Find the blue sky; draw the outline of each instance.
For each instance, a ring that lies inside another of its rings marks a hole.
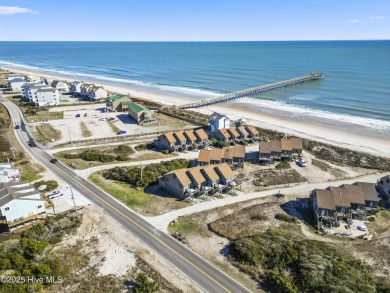
[[[70,0],[21,0],[0,1],[0,40],[33,40],[115,41],[257,41],[280,40],[337,40],[370,39],[390,39],[390,0],[324,0],[320,1],[308,0],[161,0],[80,0],[76,1]]]

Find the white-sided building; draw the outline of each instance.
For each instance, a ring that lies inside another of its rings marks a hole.
[[[108,98],[108,92],[103,87],[99,87],[92,85],[94,86],[89,87],[87,94],[88,98],[92,101],[96,101],[105,100]]]
[[[24,79],[24,77],[22,75],[18,74],[9,74],[5,76],[5,79],[7,83],[13,79]]]
[[[81,86],[81,90],[80,94],[87,97],[88,95],[88,93],[89,89],[93,87],[95,85],[91,84],[87,84],[85,83]]]
[[[52,88],[56,88],[59,92],[67,92],[69,91],[69,87],[67,83],[62,81],[57,80],[53,80],[55,81],[52,81],[50,85]]]
[[[8,86],[9,90],[13,91],[18,92],[22,91],[22,86],[26,83],[25,79],[19,78],[14,78],[16,79],[12,79],[8,82]]]
[[[35,215],[45,213],[45,202],[41,195],[40,195],[39,191],[35,190],[32,185],[28,182],[19,182],[17,183],[0,183],[0,212],[1,216],[5,216],[7,223],[13,222],[19,220]]]
[[[59,93],[57,89],[53,88],[41,88],[36,91],[36,98],[33,102],[38,106],[51,106],[58,105],[59,103]]]
[[[226,128],[230,128],[230,119],[226,116],[215,112],[210,115],[210,120],[211,132],[217,131]]]
[[[14,167],[13,163],[0,163],[0,183],[17,182],[19,181],[20,175],[20,171]]]
[[[31,82],[41,82],[41,78],[38,76],[33,75],[29,75],[27,78],[28,81]]]
[[[22,92],[24,97],[32,102],[34,100],[37,88],[38,89],[44,87],[48,87],[43,81],[41,82],[26,82],[22,87]]]
[[[81,93],[81,89],[84,83],[83,82],[75,81],[73,82],[71,82],[69,88],[69,92],[73,95],[80,95]]]

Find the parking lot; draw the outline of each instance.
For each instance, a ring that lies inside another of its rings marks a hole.
[[[54,208],[50,208],[45,212],[48,214],[55,214],[63,212],[74,208],[74,203],[72,197],[72,192],[73,190],[73,196],[77,207],[80,207],[86,205],[90,205],[91,203],[90,201],[80,194],[77,190],[73,189],[71,190],[68,186],[60,189],[56,189],[62,193],[62,194],[63,195],[56,197],[50,200],[53,202]]]

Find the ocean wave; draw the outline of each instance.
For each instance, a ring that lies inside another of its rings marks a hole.
[[[357,126],[362,126],[367,127],[381,133],[390,134],[390,121],[387,121],[376,119],[356,116],[352,115],[336,113],[322,110],[318,110],[296,105],[289,104],[282,101],[263,100],[248,98],[240,100],[234,102],[237,104],[242,104],[246,105],[250,104],[251,110],[256,112],[256,109],[269,112],[273,110],[281,111],[289,113],[289,117],[294,118],[303,118],[308,117],[313,118],[318,120],[323,119],[338,122],[349,123],[353,124]]]
[[[136,80],[121,78],[109,77],[102,75],[83,73],[78,72],[74,71],[68,71],[27,65],[9,62],[0,60],[0,65],[8,66],[15,68],[22,68],[22,69],[39,73],[44,73],[56,75],[59,75],[65,78],[71,78],[75,79],[80,78],[90,79],[105,82],[113,82],[124,85],[128,85],[137,86],[143,89],[153,91],[160,92],[168,92],[177,94],[188,95],[200,99],[211,98],[222,94],[208,90],[176,86],[147,82]]]
[[[311,101],[316,99],[319,98],[319,95],[309,94],[303,94],[301,95],[295,95],[288,98],[291,100],[296,100],[307,101]]]

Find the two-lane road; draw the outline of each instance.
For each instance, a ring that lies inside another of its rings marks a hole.
[[[29,138],[25,130],[24,120],[19,108],[14,104],[3,97],[0,97],[0,101],[7,107],[15,124],[20,124],[23,128],[16,131],[17,137],[22,145],[34,160],[46,167],[49,171],[53,172],[56,176],[66,182],[103,210],[152,249],[158,253],[201,287],[204,291],[213,293],[222,292],[250,292],[240,284],[190,250],[170,236],[150,224],[137,214],[130,210],[106,193],[86,180],[79,177],[71,170],[60,163],[54,164],[50,163],[51,156],[39,148],[32,148],[27,145]]]

